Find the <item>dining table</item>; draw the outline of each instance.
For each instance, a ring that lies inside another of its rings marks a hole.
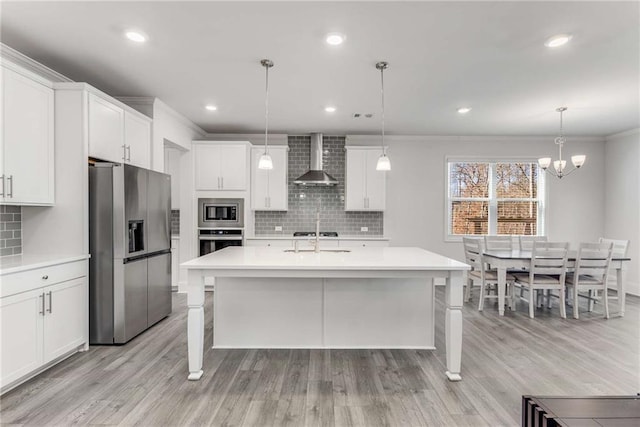
[[[511,249],[513,250],[485,250],[483,254],[486,263],[497,270],[498,286],[498,305],[499,315],[503,316],[505,311],[506,289],[506,284],[507,270],[521,270],[526,271],[530,270],[532,252],[530,250]],[[615,270],[616,278],[619,312],[619,316],[624,316],[625,304],[625,295],[626,271],[630,258],[626,256],[621,256],[614,253],[610,265],[610,270]],[[569,271],[574,268],[577,255],[577,250],[569,250],[567,257],[567,268]],[[516,309],[512,304],[511,309]]]

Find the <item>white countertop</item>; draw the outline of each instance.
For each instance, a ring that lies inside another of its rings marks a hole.
[[[285,252],[283,248],[242,246],[244,247],[229,247],[189,261],[180,265],[188,269],[239,270],[367,270],[375,271],[438,270],[467,270],[471,268],[466,264],[420,248],[392,247],[368,248],[353,248],[346,252]]]
[[[63,255],[58,254],[54,255],[17,255],[0,257],[0,275],[4,275],[9,274],[60,264],[77,261],[90,258],[89,254],[81,255]]]
[[[316,239],[312,236],[299,236],[295,237],[290,234],[288,235],[278,234],[276,235],[263,235],[251,236],[245,237],[245,240],[303,240]],[[383,236],[359,235],[347,235],[349,236],[327,237],[320,237],[320,240],[343,240],[382,241],[388,241],[390,238]]]

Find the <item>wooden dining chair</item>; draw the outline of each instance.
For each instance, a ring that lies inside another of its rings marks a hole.
[[[630,240],[619,240],[600,237],[599,239],[599,243],[613,243],[612,254],[612,259],[617,257],[622,258],[627,257]],[[617,274],[616,269],[610,267],[607,277],[607,288],[612,288],[617,290]],[[600,298],[598,291],[593,291],[594,293],[593,298],[589,300],[590,308],[589,306],[589,311],[593,311],[593,303]],[[612,297],[610,295],[609,299],[618,299],[618,296]]]
[[[485,245],[484,246],[486,250],[513,250],[513,238],[509,235],[484,235],[484,241]]]
[[[497,290],[498,282],[497,271],[489,269],[484,261],[482,253],[482,240],[478,238],[463,237],[463,244],[466,263],[473,267],[467,274],[467,279],[465,293],[465,301],[469,302],[471,295],[471,290],[475,283],[479,282],[480,286],[479,311],[483,311],[485,299],[498,299]],[[508,296],[512,295],[511,289],[514,282],[514,277],[507,273],[506,281],[507,279]],[[495,289],[495,294],[491,293],[491,289]],[[507,299],[512,304],[512,297]]]
[[[519,236],[519,247],[520,251],[531,251],[533,247],[534,242],[538,241],[543,242],[549,241],[548,240],[547,236],[526,236],[522,235],[524,236]]]
[[[607,284],[607,280],[614,246],[612,242],[605,242],[601,243],[581,243],[576,258],[574,271],[566,274],[566,287],[572,291],[573,301],[573,318],[579,319],[578,298],[580,291],[589,291],[589,311],[592,311],[591,296],[591,291],[602,291],[605,318],[609,318],[609,314]]]
[[[532,250],[529,273],[514,273],[516,284],[528,289],[529,317],[534,319],[536,306],[534,303],[534,297],[537,291],[547,291],[557,290],[560,301],[560,314],[562,318],[566,318],[565,295],[565,284],[567,260],[567,255],[569,244],[566,242],[541,242],[535,241]]]

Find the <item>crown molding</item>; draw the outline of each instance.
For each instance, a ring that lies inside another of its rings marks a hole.
[[[634,128],[636,129],[632,129],[607,136],[606,139],[608,141],[626,137],[629,136],[636,135],[640,135],[640,128]]]
[[[156,109],[161,109],[165,113],[169,115],[182,124],[192,130],[199,135],[200,138],[205,137],[207,134],[203,129],[186,117],[181,114],[159,99],[157,98],[153,98],[154,116]],[[132,97],[138,99],[142,102],[146,102],[146,100],[142,100],[144,97]]]
[[[54,70],[36,61],[16,50],[0,42],[0,57],[4,60],[10,61],[37,75],[38,75],[51,82],[73,82],[73,80]]]
[[[460,142],[523,142],[540,143],[552,141],[555,136],[506,136],[502,135],[498,136],[456,136],[446,135],[442,136],[434,135],[385,135],[385,142],[395,142],[399,143],[410,142],[419,142],[430,143],[449,142],[453,143]],[[381,137],[378,133],[378,135],[345,135],[347,145],[351,144],[358,145],[375,142],[379,144]],[[605,141],[605,138],[600,136],[572,136],[570,135],[566,138],[573,142],[596,143],[601,143]]]
[[[208,133],[204,136],[207,140],[218,141],[249,141],[253,145],[264,145],[264,133],[257,134],[257,133],[248,134],[216,133]],[[269,134],[269,145],[288,145],[288,134]]]

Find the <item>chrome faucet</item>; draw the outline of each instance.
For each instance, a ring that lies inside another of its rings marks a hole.
[[[316,224],[315,239],[316,240],[312,241],[314,245],[314,252],[319,254],[320,250],[319,242],[320,234],[320,209],[318,208],[316,215]]]

